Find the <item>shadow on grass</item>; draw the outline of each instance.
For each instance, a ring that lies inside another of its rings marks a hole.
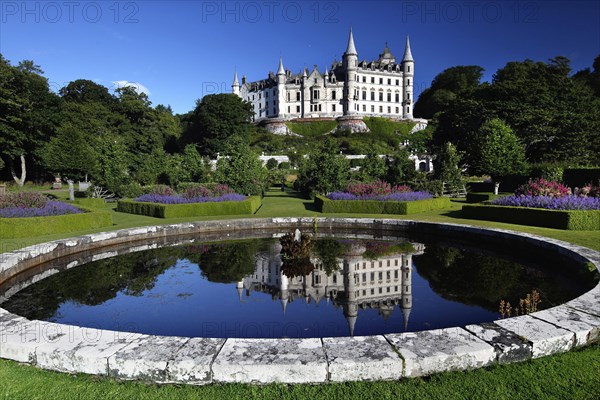
[[[440,214],[440,215],[445,216],[452,218],[461,219],[465,219],[465,218],[461,210],[454,210],[446,212]]]
[[[320,212],[315,205],[314,202],[315,201],[308,201],[303,202],[305,209],[305,210],[315,212]]]

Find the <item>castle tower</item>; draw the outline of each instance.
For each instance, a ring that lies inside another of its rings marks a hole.
[[[355,47],[352,29],[351,27],[349,37],[347,48],[343,56],[343,64],[346,74],[344,85],[344,91],[343,96],[345,100],[344,115],[355,114],[355,102],[356,80],[356,74],[358,62],[358,55]]]
[[[280,57],[278,70],[276,75],[277,85],[277,96],[278,102],[277,106],[278,112],[278,117],[285,117],[285,91],[286,73],[282,62],[282,58]]]
[[[284,316],[286,314],[285,313],[287,305],[289,298],[289,280],[287,276],[285,274],[281,273],[280,277],[281,279],[280,283],[281,303]]]
[[[238,79],[237,71],[235,71],[234,76],[234,78],[232,86],[232,93],[238,96],[240,96],[240,87]]]
[[[400,307],[402,311],[404,320],[404,328],[406,331],[408,324],[409,317],[412,307],[412,254],[406,254],[402,256],[401,279],[401,303]]]
[[[403,118],[409,119],[413,119],[413,109],[414,99],[413,95],[414,79],[414,60],[411,53],[409,37],[407,35],[406,42],[406,46],[404,56],[402,61],[403,79]]]
[[[242,302],[242,297],[244,286],[243,280],[238,282],[237,283],[236,288],[238,293],[239,301]]]
[[[350,262],[345,259],[343,264],[344,284],[346,295],[346,301],[343,307],[344,311],[344,315],[346,318],[348,323],[350,336],[354,336],[354,329],[358,314],[358,304],[356,298],[356,287],[355,276],[350,266]]]

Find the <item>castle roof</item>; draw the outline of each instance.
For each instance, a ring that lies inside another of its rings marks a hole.
[[[407,34],[406,42],[406,46],[404,55],[403,60],[403,62],[410,61],[414,62],[413,56],[412,56],[410,47],[410,43],[408,35]]]
[[[347,48],[345,52],[346,55],[357,55],[357,53],[354,42],[352,28],[350,28],[350,30]]]

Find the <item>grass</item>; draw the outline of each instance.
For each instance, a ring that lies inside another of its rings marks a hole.
[[[299,122],[286,122],[286,126],[293,132],[301,135],[307,138],[311,138],[325,134],[335,129],[337,125],[337,121],[333,120],[325,120],[323,121]]]
[[[130,399],[231,399],[236,398],[271,399],[313,398],[317,399],[350,398],[368,399],[372,398],[417,399],[528,399],[537,398],[560,399],[600,399],[600,343],[585,348],[567,353],[511,365],[496,366],[472,371],[444,373],[427,378],[387,382],[364,382],[318,385],[281,385],[251,386],[239,384],[217,385],[198,387],[170,385],[161,386],[135,382],[119,382],[111,379],[80,375],[70,375],[46,371],[0,359],[0,399],[88,399],[107,398]],[[568,241],[600,251],[600,231],[567,231],[510,224],[462,219],[459,212],[464,202],[452,201],[450,209],[423,213],[401,218],[425,221],[458,223],[515,230]],[[322,214],[313,209],[313,202],[292,191],[281,192],[279,188],[273,188],[265,195],[262,208],[252,217],[261,218],[280,216],[382,217],[400,218],[392,215]],[[113,212],[113,230],[146,225],[168,224],[195,220],[228,219],[233,217],[163,219]],[[0,241],[0,251],[9,251],[28,245],[66,237],[63,235],[46,236]],[[83,231],[68,235],[73,236],[94,231]],[[106,209],[114,209],[114,205],[108,204]]]
[[[417,124],[410,122],[401,122],[390,120],[385,118],[377,117],[368,117],[364,118],[364,122],[372,133],[383,134],[390,134],[397,133],[403,136],[407,136],[411,129]]]

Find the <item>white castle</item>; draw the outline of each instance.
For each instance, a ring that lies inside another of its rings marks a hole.
[[[270,72],[267,79],[247,83],[245,75],[240,86],[236,70],[232,87],[232,92],[252,104],[255,122],[267,119],[334,118],[346,116],[363,117],[372,116],[399,119],[413,119],[414,60],[412,56],[408,36],[402,61],[398,63],[388,47],[387,43],[378,60],[372,61],[359,61],[351,28],[348,43],[341,62],[335,60],[330,68],[321,73],[316,64],[311,72],[306,68],[296,74],[285,68],[281,57],[277,73]]]

